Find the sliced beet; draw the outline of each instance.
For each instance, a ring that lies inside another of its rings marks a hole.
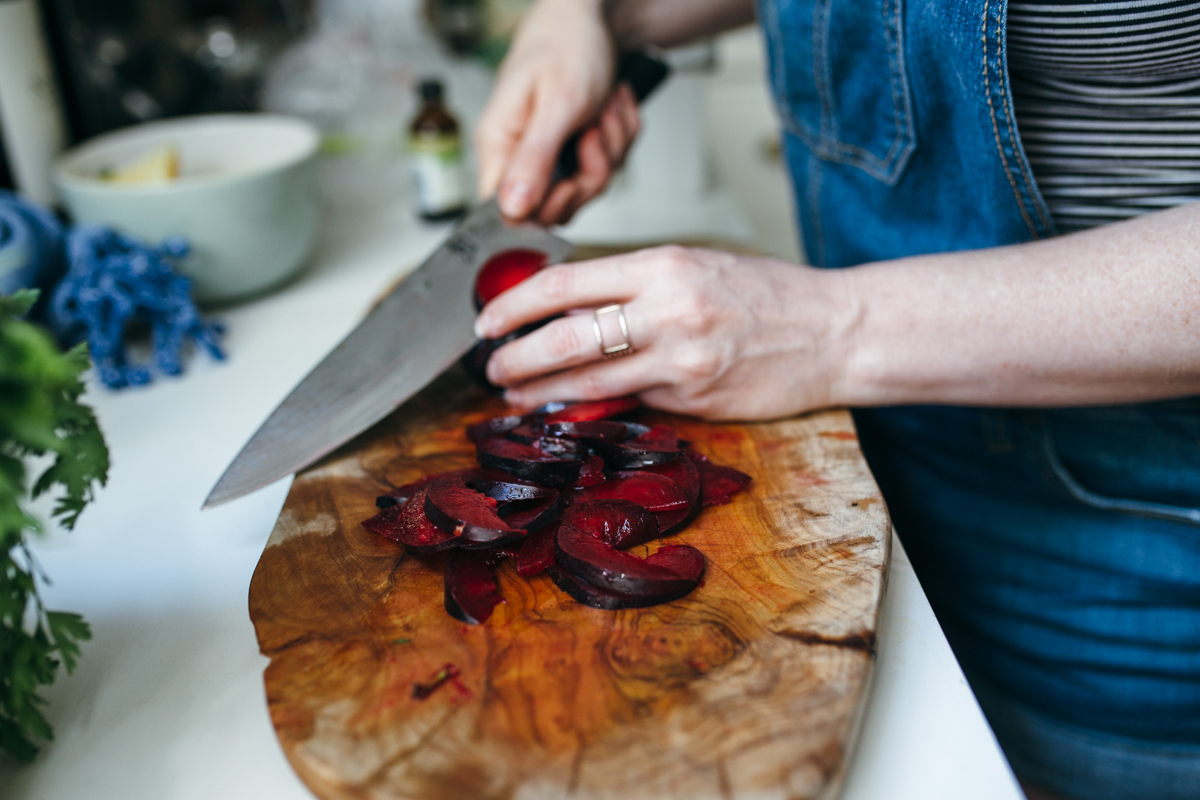
[[[452,553],[446,563],[444,602],[447,611],[454,617],[469,624],[480,624],[490,617],[496,605],[502,602],[494,576],[488,565],[489,556],[486,552],[458,550]]]
[[[394,489],[386,494],[376,498],[376,506],[382,509],[402,504],[410,498],[420,489],[425,487],[435,476],[423,476],[417,480]]]
[[[364,528],[376,534],[400,543],[413,552],[420,554],[436,552],[459,545],[459,537],[452,532],[443,531],[431,523],[424,511],[426,488],[422,488],[403,504],[383,510],[374,517],[361,523]]]
[[[478,310],[500,294],[522,282],[546,266],[549,256],[542,251],[520,248],[514,248],[497,253],[485,262],[477,275],[475,283],[475,303]]]
[[[701,481],[699,473],[694,463],[689,458],[678,458],[656,465],[643,468],[640,472],[660,475],[674,480],[684,491],[689,503],[693,508],[698,510],[701,499]],[[633,473],[618,473],[619,478]]]
[[[679,572],[673,563],[663,564],[650,562],[631,553],[619,550],[582,528],[562,520],[555,539],[557,563],[576,577],[594,586],[610,591],[630,594],[658,596],[688,591],[695,586],[698,579],[691,571]],[[703,557],[695,550],[702,569]]]
[[[531,430],[540,432],[541,435],[553,437],[564,437],[574,439],[599,439],[622,442],[630,438],[630,426],[626,423],[610,420],[589,420],[585,421],[568,421],[536,424],[530,425]]]
[[[654,513],[662,531],[672,530],[688,517],[691,507],[685,489],[673,479],[645,471],[629,472],[600,484],[578,490],[570,500],[575,504],[601,499],[619,499],[631,501]]]
[[[576,577],[561,567],[553,566],[548,569],[549,575],[557,586],[581,604],[600,609],[611,610],[648,607],[674,601],[688,594],[699,583],[692,583],[671,592],[658,595],[632,594],[609,591],[592,585]]]
[[[674,451],[680,449],[678,436],[675,430],[669,426],[660,424],[653,427],[626,443],[630,446]]]
[[[526,531],[510,527],[497,513],[495,500],[466,486],[462,474],[433,481],[425,491],[424,510],[429,520],[442,530],[459,536],[463,547],[486,546],[522,537]]]
[[[475,442],[485,439],[503,435],[509,431],[529,421],[525,415],[508,415],[506,416],[494,417],[479,423],[473,424],[466,429],[466,434],[468,439]]]
[[[513,428],[505,433],[505,437],[524,444],[532,444],[543,435],[540,424],[526,422]]]
[[[641,407],[640,401],[632,397],[625,397],[602,401],[574,403],[547,415],[546,419],[547,423],[588,421],[606,419],[626,413]]]
[[[569,525],[585,532],[612,547],[620,549],[627,548],[653,540],[660,535],[657,517],[641,505],[622,499],[601,499],[575,505],[562,514],[560,526]]]
[[[692,580],[698,583],[703,574],[705,567],[705,560],[701,551],[690,545],[675,544],[677,545],[665,545],[644,560],[647,564],[667,569],[687,579]]]
[[[733,468],[713,464],[706,456],[687,450],[687,455],[696,467],[700,477],[702,502],[703,506],[726,504],[732,501],[732,495],[745,488],[752,481],[752,477]]]
[[[591,455],[584,460],[579,476],[572,487],[578,489],[603,483],[608,477],[605,471],[605,465],[603,459],[598,456]]]
[[[523,544],[523,540],[471,552],[478,552],[484,556],[484,560],[487,566],[494,569],[505,559],[516,559]]]
[[[501,516],[510,527],[523,529],[530,533],[539,530],[558,519],[563,510],[563,502],[559,494],[555,492],[554,496],[535,500],[516,501],[509,503]]]
[[[480,463],[486,468],[498,469],[520,478],[540,484],[557,488],[569,485],[579,477],[582,460],[557,458],[528,445],[501,438],[493,438],[477,442],[477,452]]]
[[[542,486],[536,483],[518,478],[502,471],[490,469],[482,469],[467,478],[466,483],[472,489],[486,495],[499,502],[545,499],[558,496],[558,490]]]
[[[588,441],[595,453],[602,456],[608,466],[614,470],[624,470],[639,469],[682,457],[685,452],[674,446],[662,446],[652,443],[635,444],[631,442],[621,443],[597,439]]]
[[[586,458],[588,454],[586,446],[581,442],[572,439],[551,437],[541,437],[531,443],[532,447],[545,455],[560,458],[579,460]]]
[[[499,338],[480,340],[460,359],[460,363],[472,379],[482,387],[495,392],[501,390],[488,380],[486,373],[487,364],[492,354],[501,347],[512,341],[536,330],[558,317],[552,316],[526,325]]]
[[[528,578],[543,572],[555,564],[555,542],[557,525],[552,524],[532,533],[522,542],[517,558],[517,564],[516,568],[519,575]]]

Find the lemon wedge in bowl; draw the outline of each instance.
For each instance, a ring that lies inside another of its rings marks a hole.
[[[153,150],[133,161],[120,166],[102,171],[100,177],[105,181],[116,184],[141,184],[167,182],[176,179],[179,175],[179,152],[174,146],[164,145]]]

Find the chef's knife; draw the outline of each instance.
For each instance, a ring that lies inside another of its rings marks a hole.
[[[387,295],[349,335],[308,374],[258,430],[226,470],[202,505],[206,509],[248,494],[309,465],[380,420],[427,385],[462,356],[474,343],[473,281],[480,267],[495,253],[514,248],[528,248],[547,253],[549,263],[559,263],[571,253],[574,246],[531,223],[511,223],[500,214],[495,197],[472,210],[454,229],[447,240],[415,271]],[[622,56],[616,79],[629,82],[639,103],[667,76],[667,66],[642,52]],[[556,179],[577,172],[576,136],[566,143],[555,171]]]

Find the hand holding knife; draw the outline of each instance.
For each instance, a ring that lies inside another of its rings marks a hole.
[[[546,253],[550,264],[562,262],[574,250],[572,245],[530,222],[515,223],[502,217],[494,197],[475,208],[456,226],[444,244],[370,312],[363,322],[310,372],[260,427],[222,475],[202,506],[206,509],[248,494],[311,464],[388,415],[458,360],[474,344],[472,288],[477,271],[490,256],[507,249],[528,248]],[[640,103],[667,77],[668,66],[645,52],[625,53],[619,60],[616,81],[628,83]],[[553,182],[572,176],[579,170],[577,133],[564,144],[556,165]]]

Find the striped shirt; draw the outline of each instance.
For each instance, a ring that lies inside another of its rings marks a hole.
[[[1105,3],[1088,0],[1010,0],[1008,8],[1008,60],[1019,132],[1038,185],[1061,232],[1071,232],[1200,199],[1200,0],[1119,0]]]

